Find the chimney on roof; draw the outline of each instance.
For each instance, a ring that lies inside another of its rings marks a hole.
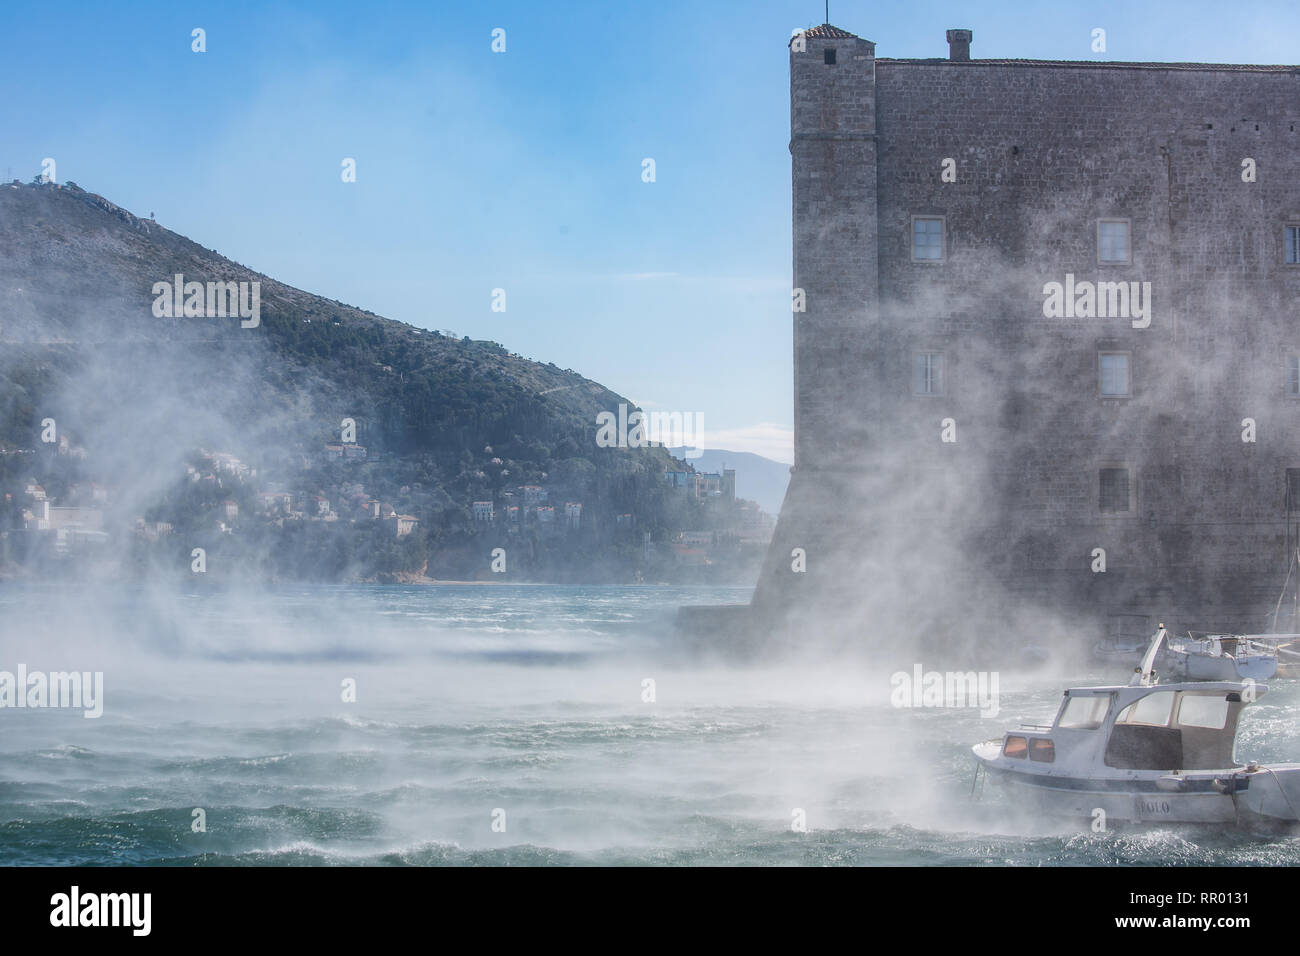
[[[970,29],[950,29],[945,32],[950,51],[949,60],[954,61],[970,61],[970,46],[973,34]]]

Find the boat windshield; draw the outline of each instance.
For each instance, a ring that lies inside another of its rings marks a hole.
[[[1229,703],[1222,691],[1206,693],[1162,691],[1149,694],[1125,707],[1116,718],[1115,724],[1135,724],[1164,727],[1174,726],[1221,730],[1225,727],[1229,711]]]
[[[1065,729],[1095,729],[1101,726],[1107,713],[1111,699],[1110,695],[1097,695],[1093,696],[1070,696],[1064,705],[1055,726]]]
[[[1172,691],[1152,692],[1124,708],[1116,719],[1116,724],[1138,724],[1164,727],[1169,725],[1176,696]]]
[[[1219,730],[1225,727],[1229,711],[1229,704],[1225,695],[1195,695],[1184,693],[1178,713],[1178,722],[1180,726]]]
[[[1141,770],[1212,769],[1233,766],[1233,744],[1237,713],[1243,705],[1222,690],[1206,691],[1181,691],[1165,690],[1150,693],[1124,707],[1116,717],[1106,749],[1105,762],[1110,767]]]

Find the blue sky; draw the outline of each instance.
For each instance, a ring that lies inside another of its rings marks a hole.
[[[823,21],[823,2],[497,3],[198,3],[121,1],[14,7],[0,32],[0,171],[28,181],[53,156],[58,174],[278,280],[416,325],[495,340],[528,357],[574,369],[652,408],[702,415],[706,446],[757,452],[788,461],[791,420],[790,191],[786,41],[793,29]],[[830,21],[875,41],[885,57],[945,56],[947,27],[973,28],[973,57],[1295,63],[1300,11],[1285,3],[872,3],[835,1]],[[1091,30],[1107,29],[1107,53],[1091,52]],[[357,182],[341,182],[343,158],[357,160]],[[206,30],[207,53],[190,51],[194,27]],[[507,311],[490,311],[493,288],[507,290]],[[491,52],[492,29],[506,30],[506,53]],[[642,182],[642,159],[655,159],[656,182]]]

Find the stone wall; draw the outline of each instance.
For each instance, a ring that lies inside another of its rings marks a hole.
[[[974,607],[991,619],[1032,608],[1072,623],[1090,640],[1125,613],[1190,628],[1267,629],[1296,543],[1286,501],[1286,469],[1300,467],[1300,398],[1288,393],[1288,361],[1300,353],[1300,266],[1284,264],[1283,227],[1300,221],[1300,69],[1277,67],[876,59],[870,42],[815,34],[791,54],[794,274],[808,311],[794,314],[797,468],[753,606],[767,613],[822,614],[828,627],[852,634],[872,629],[906,637],[908,606],[949,621],[968,620]],[[1150,326],[1136,329],[1132,317],[1046,318],[1043,287],[1070,274],[1079,282],[1150,282]],[[941,263],[912,261],[911,221],[917,215],[944,217],[946,253]],[[1131,511],[1104,515],[1099,508],[1099,469],[1127,467],[1133,487]],[[1130,221],[1131,262],[1098,264],[1098,219]],[[1131,396],[1105,399],[1099,395],[1098,352],[1129,354]],[[944,353],[944,395],[912,395],[912,360],[917,349]],[[791,570],[794,547],[807,551],[807,572]],[[1241,441],[1245,418],[1256,421],[1256,442]],[[1094,548],[1105,549],[1106,572],[1094,572]],[[1255,161],[1256,182],[1242,181],[1245,159]],[[942,180],[945,159],[954,160],[956,182]],[[940,441],[945,418],[955,427],[955,441]]]

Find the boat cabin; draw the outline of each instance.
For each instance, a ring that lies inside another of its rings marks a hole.
[[[1116,686],[1068,689],[1052,727],[1012,731],[1004,736],[1000,757],[1026,761],[1026,770],[1074,775],[1089,770],[1104,773],[1108,770],[1151,771],[1210,770],[1234,768],[1234,743],[1241,710],[1268,690],[1266,685],[1243,682],[1206,682],[1162,685]]]
[[[1212,636],[1204,640],[1204,650],[1211,654],[1231,657],[1236,655],[1239,646],[1244,650],[1248,650],[1248,643],[1232,636]]]

